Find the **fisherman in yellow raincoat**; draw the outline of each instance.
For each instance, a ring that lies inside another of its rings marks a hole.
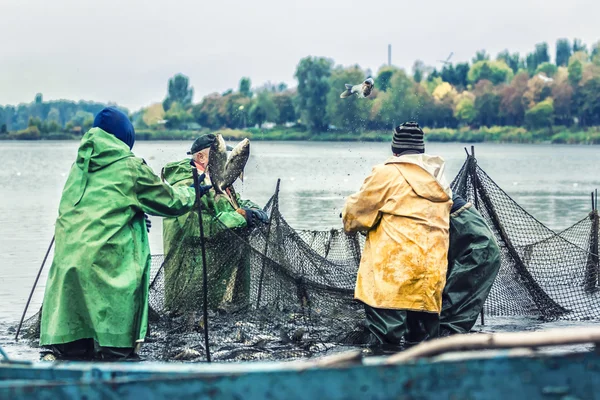
[[[367,231],[367,238],[359,268],[354,297],[364,303],[368,329],[377,339],[383,350],[399,348],[403,339],[408,345],[439,336],[439,316],[442,306],[442,293],[445,285],[449,239],[449,223],[452,193],[444,175],[445,162],[442,158],[424,154],[423,132],[416,122],[407,122],[395,128],[392,144],[392,156],[383,164],[375,166],[359,191],[348,198],[342,213],[345,231]]]

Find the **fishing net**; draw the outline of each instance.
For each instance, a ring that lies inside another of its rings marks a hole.
[[[597,292],[598,278],[598,214],[594,211],[586,218],[560,234],[555,233],[524,210],[501,189],[479,166],[474,156],[469,156],[452,184],[454,190],[468,201],[472,202],[486,220],[498,241],[502,254],[501,268],[484,307],[486,314],[500,316],[532,316],[550,320],[559,318],[577,320],[600,318],[600,298]]]
[[[279,211],[279,185],[265,208],[270,222],[252,229],[229,230],[223,226],[204,240],[208,279],[204,286],[201,242],[198,236],[198,214],[191,212],[175,238],[169,254],[153,256],[150,295],[150,332],[141,354],[159,360],[188,359],[204,360],[204,290],[206,286],[209,346],[214,361],[304,358],[315,354],[368,344],[373,339],[363,325],[364,313],[362,305],[353,299],[355,279],[365,238],[362,234],[348,234],[340,229],[325,231],[298,231],[289,226]],[[538,317],[545,320],[564,319],[580,320],[600,318],[598,287],[598,215],[595,211],[572,227],[558,234],[547,228],[519,206],[479,167],[475,158],[470,155],[451,185],[453,190],[475,205],[489,225],[501,248],[503,263],[484,308],[486,315]],[[30,337],[38,335],[36,315],[28,321]]]
[[[323,231],[297,231],[289,226],[279,211],[278,190],[265,207],[271,222],[250,230],[244,229],[232,230],[222,227],[217,233],[204,241],[207,266],[207,298],[210,345],[215,360],[241,359],[288,358],[306,357],[314,353],[330,350],[339,345],[365,343],[369,338],[362,324],[364,315],[362,305],[353,300],[354,283],[364,239],[361,234],[347,234],[340,230]],[[151,284],[149,301],[156,326],[151,336],[166,360],[177,356],[188,339],[195,338],[198,350],[202,348],[203,320],[203,293],[202,252],[198,237],[190,237],[187,232],[193,231],[198,223],[198,215],[192,211],[173,243],[178,243],[167,256],[153,256],[153,264],[159,267]]]

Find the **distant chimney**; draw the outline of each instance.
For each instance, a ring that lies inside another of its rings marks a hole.
[[[388,66],[391,66],[391,44],[388,44]]]

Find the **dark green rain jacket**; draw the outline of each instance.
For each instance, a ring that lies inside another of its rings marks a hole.
[[[442,309],[440,317],[440,331],[442,335],[458,333],[468,333],[475,324],[478,316],[482,309],[498,273],[501,263],[500,250],[493,234],[482,216],[470,203],[466,203],[461,197],[455,194],[453,198],[454,203],[450,217],[448,267],[446,284],[442,296]]]
[[[246,227],[246,220],[243,216],[236,212],[227,199],[223,197],[216,198],[214,190],[211,190],[201,199],[203,211],[203,227],[205,237],[211,237],[226,228],[233,229]],[[178,187],[182,186],[187,187],[193,185],[193,173],[189,157],[180,161],[167,164],[163,169],[161,173],[163,180],[174,187]],[[197,209],[175,218],[165,218],[163,221],[163,237],[164,253],[168,254],[171,249],[172,241],[174,237],[186,224],[189,218],[195,218],[196,223],[192,225],[197,229],[193,232],[187,232],[188,235],[199,236],[199,230]],[[260,207],[248,200],[241,200],[238,194],[237,199],[240,207],[254,208],[259,209]],[[208,184],[207,179],[200,184]]]
[[[236,212],[228,200],[222,196],[216,197],[213,189],[201,198],[204,237],[207,241],[206,246],[206,255],[209,284],[209,307],[217,308],[227,302],[246,302],[249,290],[249,278],[248,254],[244,255],[242,246],[235,250],[241,254],[221,254],[226,245],[217,243],[228,236],[217,236],[228,229],[246,228],[246,218]],[[201,297],[202,279],[202,265],[200,248],[197,241],[200,236],[199,220],[197,209],[175,218],[163,218],[163,245],[166,258],[164,263],[165,283],[165,304],[168,309],[181,312],[199,309],[198,301]],[[193,172],[190,158],[170,163],[165,166],[161,173],[163,180],[176,187],[187,187],[193,184]],[[248,200],[242,200],[236,195],[239,207],[261,209],[258,205]],[[207,178],[201,184],[209,183]]]
[[[92,128],[83,136],[75,163],[72,167],[62,194],[55,229],[56,244],[53,262],[49,272],[42,310],[40,345],[60,344],[88,338],[96,340],[100,346],[130,348],[145,338],[147,326],[150,253],[144,213],[163,217],[180,215],[189,211],[195,203],[194,189],[185,187],[175,188],[162,182],[142,159],[136,158],[127,145],[112,135],[98,128]]]

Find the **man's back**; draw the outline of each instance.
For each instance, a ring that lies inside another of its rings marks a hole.
[[[355,297],[372,307],[438,312],[441,308],[441,292],[444,286],[447,262],[449,211],[451,206],[450,191],[443,179],[443,159],[420,154],[389,158],[385,164],[375,167],[359,192],[349,198],[344,209],[344,223],[346,231],[365,230],[369,231],[357,279]]]

